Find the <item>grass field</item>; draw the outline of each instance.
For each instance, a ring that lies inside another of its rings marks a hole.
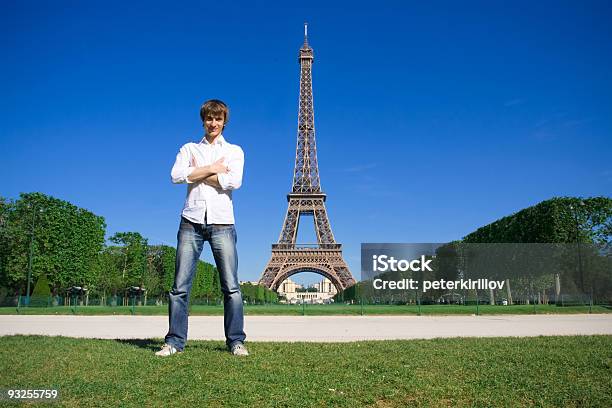
[[[424,305],[419,308],[413,305],[355,305],[334,304],[334,305],[274,305],[245,305],[245,315],[310,315],[314,316],[329,315],[413,315],[419,314],[426,315],[471,315],[477,313],[476,306],[438,305]],[[492,305],[480,305],[477,312],[484,315],[505,314],[560,314],[583,313],[611,313],[612,309],[601,306],[572,306],[560,307],[553,305],[514,305],[510,306]],[[4,307],[0,308],[0,314],[68,314],[95,315],[132,314],[132,308],[119,306],[115,307],[93,306],[71,308],[64,306],[57,307],[32,307],[26,308]],[[192,305],[190,315],[223,315],[223,307],[213,305]],[[136,306],[133,310],[136,315],[167,315],[168,311],[167,306]]]
[[[83,340],[58,337],[10,336],[1,338],[0,359],[0,388],[57,388],[61,395],[60,405],[69,407],[86,406],[329,406],[348,407],[363,406],[388,407],[419,406],[478,406],[609,407],[612,400],[612,336],[585,336],[518,338],[448,339],[343,343],[249,343],[251,357],[239,358],[226,353],[222,342],[190,341],[184,353],[167,358],[156,357],[153,353],[162,341],[137,340],[129,341],[101,340]]]

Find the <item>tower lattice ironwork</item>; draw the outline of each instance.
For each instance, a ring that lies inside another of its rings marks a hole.
[[[307,25],[304,26],[304,43],[299,52],[300,74],[300,90],[296,155],[292,189],[287,196],[288,208],[279,238],[278,243],[272,245],[272,255],[260,279],[260,283],[276,291],[280,284],[291,275],[301,272],[310,271],[318,273],[328,278],[338,290],[342,290],[354,284],[355,280],[342,256],[341,244],[336,243],[325,207],[326,194],[321,190],[317,158],[314,119],[314,111],[312,87],[312,66],[314,58],[313,49],[308,45]],[[312,215],[318,244],[300,245],[296,243],[299,222],[301,215]]]

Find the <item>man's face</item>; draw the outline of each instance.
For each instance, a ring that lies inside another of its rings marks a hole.
[[[221,113],[220,115],[214,114],[207,114],[206,118],[205,116],[204,126],[207,134],[213,138],[214,138],[221,134],[224,124],[224,117]]]

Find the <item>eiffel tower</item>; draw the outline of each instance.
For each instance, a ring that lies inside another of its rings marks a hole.
[[[299,52],[299,61],[301,69],[297,145],[292,190],[287,196],[288,208],[278,242],[272,245],[272,255],[260,279],[260,283],[273,290],[277,290],[281,283],[293,274],[309,271],[320,274],[328,278],[335,286],[340,291],[354,284],[355,280],[342,256],[341,244],[335,241],[325,207],[326,194],[321,191],[316,150],[312,85],[312,64],[314,59],[313,50],[308,44],[307,35],[307,23],[304,27],[304,43]],[[300,245],[295,243],[301,215],[312,215],[318,243],[313,245]]]

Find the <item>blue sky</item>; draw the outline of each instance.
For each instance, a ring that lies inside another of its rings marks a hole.
[[[270,245],[277,240],[287,205],[285,195],[290,190],[295,151],[299,70],[297,55],[303,40],[303,21],[309,21],[309,41],[315,52],[313,73],[316,131],[322,189],[328,194],[327,207],[336,239],[343,244],[345,256],[354,274],[359,278],[359,251],[361,242],[443,242],[460,238],[478,227],[553,196],[611,196],[612,185],[612,6],[607,1],[426,2],[305,2],[299,7],[270,2],[264,5],[148,2],[18,2],[4,2],[0,23],[0,196],[16,198],[20,192],[40,191],[71,202],[106,217],[108,236],[118,231],[139,231],[153,243],[174,244],[185,187],[170,184],[169,171],[180,145],[202,138],[198,109],[205,99],[219,98],[230,104],[231,120],[224,137],[244,148],[246,161],[243,187],[234,194],[242,280],[257,280],[270,255]]]

